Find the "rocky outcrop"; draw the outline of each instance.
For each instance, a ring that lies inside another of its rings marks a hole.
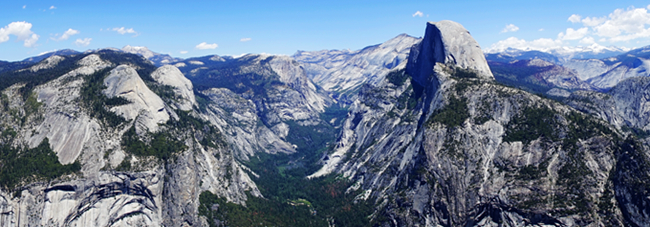
[[[646,132],[650,130],[650,94],[648,88],[650,85],[650,78],[646,77],[635,77],[622,81],[606,93],[591,92],[585,91],[573,93],[566,101],[567,104],[579,110],[596,116],[606,121],[620,129],[631,129],[642,130],[638,132]]]
[[[477,42],[473,39],[468,31],[461,24],[451,21],[442,21],[440,22],[429,22],[426,27],[425,36],[421,42],[412,48],[408,59],[407,70],[414,80],[423,86],[427,86],[432,79],[433,69],[436,63],[449,64],[474,71],[482,78],[490,79],[494,78],[481,49]]]
[[[64,57],[56,55],[52,55],[54,56],[49,57],[35,65],[31,67],[30,68],[29,70],[33,72],[36,72],[40,70],[47,69],[55,67],[58,63],[65,59]]]
[[[291,57],[302,64],[307,72],[308,77],[325,90],[332,93],[336,98],[342,99],[338,96],[354,96],[357,92],[359,87],[364,83],[377,84],[390,71],[405,61],[408,56],[411,47],[420,41],[420,39],[404,34],[400,35],[381,44],[367,47],[361,50],[356,51],[344,50],[299,51]],[[347,102],[351,102],[352,97],[349,97],[339,101]]]
[[[276,153],[295,153],[297,146],[287,141],[286,136],[291,132],[288,124],[295,124],[301,127],[308,127],[327,124],[320,119],[320,115],[334,102],[323,90],[313,84],[300,64],[292,58],[284,56],[258,55],[249,54],[238,58],[217,58],[217,56],[210,56],[194,59],[188,59],[185,67],[180,68],[195,85],[202,97],[209,100],[209,104],[199,107],[204,110],[201,116],[220,128],[230,143],[236,144],[235,148],[239,153],[238,157],[246,160],[257,152]]]
[[[369,200],[379,205],[371,219],[384,226],[525,226],[529,225],[552,226],[585,226],[641,224],[646,220],[644,201],[633,206],[623,205],[634,198],[643,200],[647,193],[634,189],[630,182],[647,178],[645,168],[649,160],[642,147],[622,140],[623,136],[606,123],[561,104],[520,90],[495,84],[490,74],[482,74],[480,70],[486,63],[468,64],[455,64],[451,59],[464,59],[459,55],[446,56],[441,47],[459,50],[470,47],[455,47],[444,44],[444,39],[432,39],[425,35],[418,51],[411,51],[411,57],[418,62],[410,62],[406,69],[392,72],[380,84],[364,86],[357,101],[353,104],[333,152],[322,160],[324,167],[310,177],[316,177],[331,173],[341,174],[355,182],[347,191],[357,193],[357,200]],[[628,154],[640,157],[634,168],[644,169],[637,174],[613,172],[629,161],[621,152],[623,146]],[[440,36],[436,24],[429,24],[427,34]],[[612,180],[613,174],[625,175],[627,183]],[[452,42],[458,45],[470,42]]]
[[[185,77],[179,69],[174,66],[169,65],[165,65],[160,67],[153,72],[151,76],[155,81],[161,84],[173,87],[175,93],[180,95],[175,101],[174,107],[184,111],[190,111],[196,103],[195,97],[193,91],[193,86],[190,80]]]
[[[151,91],[133,68],[127,65],[121,65],[110,71],[112,72],[105,78],[103,83],[106,88],[103,92],[109,98],[117,97],[124,98],[132,103],[112,107],[111,110],[121,116],[128,120],[135,120],[137,117],[137,128],[139,132],[148,132],[146,131],[157,132],[159,124],[163,124],[168,121],[170,117],[165,108],[165,104],[161,98]]]
[[[162,83],[151,81],[144,83],[137,71],[150,66],[135,62],[128,65],[117,65],[114,61],[134,57],[117,52],[103,50],[69,58],[76,59],[76,64],[69,64],[52,66],[57,72],[70,71],[50,81],[44,81],[30,92],[22,92],[26,84],[18,83],[2,91],[0,110],[0,145],[8,145],[19,148],[24,145],[37,146],[47,139],[58,160],[63,164],[78,163],[81,167],[80,171],[50,179],[34,178],[22,179],[16,187],[0,189],[0,226],[161,226],[202,225],[198,215],[199,193],[209,191],[231,202],[242,204],[247,200],[247,192],[254,196],[262,196],[243,166],[235,158],[234,152],[220,138],[220,132],[207,124],[202,126],[198,113],[191,109],[183,114],[165,106],[179,104],[174,102],[165,103],[146,83],[159,87],[174,78],[183,81],[173,70],[159,71],[156,76]],[[160,149],[150,143],[163,135],[168,147],[172,141],[180,144],[168,160],[130,152],[123,139],[127,131],[139,125],[144,126],[141,135],[134,136],[145,145],[140,149]],[[105,103],[85,103],[89,100],[103,100],[99,97],[82,98],[81,94],[105,85],[105,90],[97,89],[97,95],[125,98],[130,103],[99,107],[129,119],[113,124],[106,122],[106,113],[101,112],[96,105]],[[191,89],[186,86],[171,90],[174,97],[184,97],[188,100],[194,100],[193,93],[182,93]],[[188,121],[188,116],[195,116],[189,127],[187,122],[179,123],[181,114]],[[205,137],[214,141],[206,142]]]

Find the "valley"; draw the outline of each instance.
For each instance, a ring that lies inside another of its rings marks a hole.
[[[567,53],[514,50],[486,54],[464,26],[454,21],[427,22],[423,38],[401,34],[383,43],[356,50],[297,51],[294,55],[247,54],[238,57],[213,55],[183,59],[153,52],[145,47],[131,46],[85,51],[61,50],[15,62],[0,62],[0,226],[488,226],[644,226],[650,223],[650,117],[646,47],[626,52],[619,50]]]

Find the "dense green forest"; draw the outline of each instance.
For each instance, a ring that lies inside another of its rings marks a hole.
[[[51,150],[49,142],[46,137],[39,146],[30,149],[26,148],[14,148],[8,145],[0,146],[0,186],[11,189],[26,182],[40,180],[51,180],[63,175],[79,171],[82,167],[78,161],[71,164],[63,165],[59,162],[56,154]]]
[[[296,154],[273,154],[260,153],[244,164],[260,176],[253,179],[265,198],[259,198],[249,195],[245,206],[230,203],[208,192],[201,193],[200,214],[207,217],[212,226],[328,226],[332,224],[339,226],[370,226],[370,221],[367,217],[373,213],[374,204],[365,201],[355,202],[354,198],[361,192],[357,191],[346,193],[352,182],[334,175],[312,179],[305,178],[320,168],[317,163],[323,153],[327,151],[335,140],[341,128],[335,128],[347,115],[347,109],[336,106],[331,106],[321,116],[322,120],[334,123],[314,126],[301,126],[294,122],[287,122],[293,133],[286,140],[298,146]]]

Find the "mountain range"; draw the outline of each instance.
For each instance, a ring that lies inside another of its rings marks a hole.
[[[598,56],[576,51],[570,58],[560,52],[516,51],[486,54],[463,26],[453,21],[427,22],[422,39],[402,34],[383,43],[356,50],[297,51],[293,56],[250,54],[237,57],[214,55],[183,59],[153,52],[144,47],[110,48],[80,52],[66,50],[48,53],[16,62],[0,62],[0,226],[448,226],[644,226],[650,223],[650,118],[646,47],[626,52],[604,51]]]

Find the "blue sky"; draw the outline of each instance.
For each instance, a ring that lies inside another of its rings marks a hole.
[[[423,36],[426,21],[453,20],[464,25],[484,49],[497,49],[507,47],[538,49],[588,45],[617,46],[632,48],[650,45],[650,15],[647,1],[472,1],[468,0],[448,1],[320,1],[316,2],[290,1],[115,1],[1,1],[0,6],[0,60],[19,60],[45,52],[60,49],[72,49],[80,51],[110,47],[121,48],[126,45],[146,46],[153,51],[183,58],[213,54],[224,55],[239,55],[243,53],[264,53],[292,55],[296,50],[355,49],[383,42],[402,33],[418,37]]]

